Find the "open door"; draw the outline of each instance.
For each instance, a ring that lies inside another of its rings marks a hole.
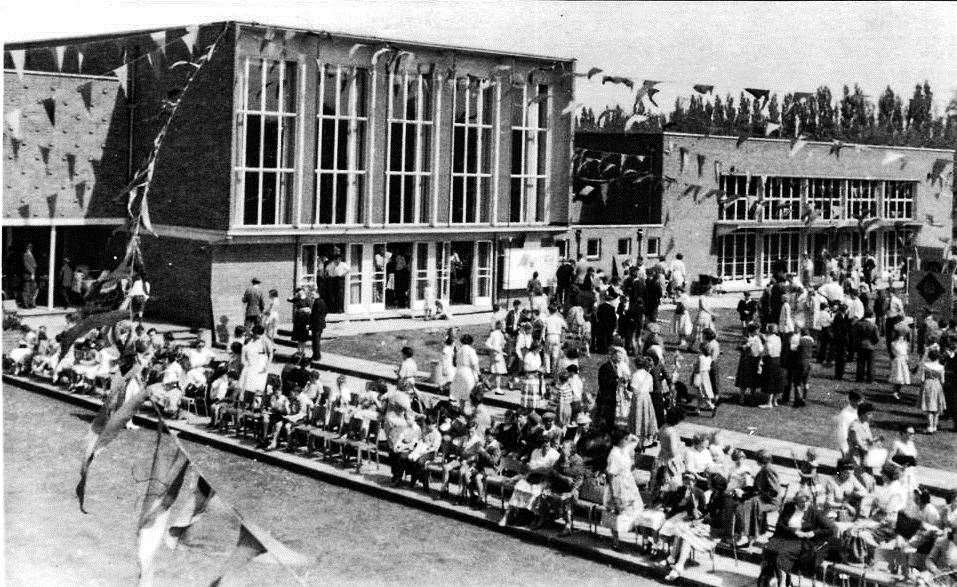
[[[478,306],[491,306],[492,288],[492,241],[477,241],[475,244],[475,271],[474,278],[475,286],[473,303]]]
[[[432,257],[434,249],[430,243],[419,242],[414,244],[412,265],[413,269],[412,284],[412,293],[411,308],[415,311],[424,309],[425,291],[430,282],[429,267],[434,264]]]

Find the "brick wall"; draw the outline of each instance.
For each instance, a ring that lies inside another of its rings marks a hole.
[[[116,80],[72,76],[25,73],[22,81],[13,73],[4,73],[4,114],[19,110],[20,140],[14,138],[6,121],[3,126],[3,180],[4,184],[3,213],[4,218],[29,218],[38,219],[98,217],[116,217],[125,215],[125,207],[114,199],[126,182],[127,154],[127,112]],[[90,108],[86,107],[79,88],[90,82]],[[54,119],[52,124],[43,101],[53,99]]]
[[[152,296],[146,311],[148,319],[157,320],[196,327],[209,327],[211,323],[210,280],[211,245],[198,241],[176,238],[152,238],[147,236],[142,239],[142,249]]]
[[[211,268],[209,294],[213,321],[218,329],[224,323],[230,332],[244,321],[244,306],[241,302],[242,295],[253,277],[257,277],[262,281],[261,288],[266,292],[274,288],[278,290],[281,301],[279,305],[281,323],[291,322],[290,305],[284,301],[291,296],[295,266],[295,244],[222,245],[212,249]]]

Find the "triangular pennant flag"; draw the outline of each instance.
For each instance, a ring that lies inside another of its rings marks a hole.
[[[205,513],[209,508],[216,494],[206,479],[201,475],[197,473],[188,485],[190,489],[181,502],[177,511],[169,525],[165,541],[167,546],[171,549],[175,549],[179,543],[186,539],[191,528]]]
[[[58,196],[58,194],[52,194],[46,198],[48,209],[49,215],[52,219],[56,214],[56,207]]]
[[[197,43],[199,30],[197,25],[187,26],[185,35],[181,39],[185,44],[188,50],[190,57],[194,56],[195,48]]]
[[[793,157],[807,144],[807,140],[802,136],[799,136],[791,142],[791,147],[789,151],[789,157]]]
[[[124,64],[114,69],[113,71],[117,78],[122,91],[126,94],[127,92],[127,85],[128,81],[127,76],[127,66],[124,62]]]
[[[7,112],[4,117],[6,125],[10,132],[10,136],[16,141],[22,141],[21,116],[21,109],[14,109]]]
[[[88,112],[91,110],[92,104],[92,81],[89,81],[82,84],[77,88],[77,92],[81,95],[85,108]]]
[[[165,31],[160,31],[149,34],[152,40],[157,49],[165,55],[166,33]]]
[[[619,76],[602,76],[602,85],[608,83],[619,84],[624,85],[630,89],[634,89],[634,81],[630,78]]]
[[[60,45],[53,48],[54,53],[58,71],[62,72],[63,68],[63,64],[66,47],[65,45]]]
[[[76,49],[77,57],[77,72],[82,73],[83,62],[84,60],[84,55],[83,51],[79,48]]]
[[[749,133],[744,132],[740,134],[739,135],[736,142],[736,147],[739,147],[738,148],[750,138],[750,137]]]
[[[885,166],[898,161],[904,158],[904,155],[898,152],[889,152],[885,154],[881,164]]]
[[[603,72],[603,69],[596,67],[592,67],[585,73],[576,74],[576,76],[581,77],[585,77],[589,80],[596,75]]]
[[[51,124],[51,126],[55,126],[56,112],[56,102],[54,98],[49,97],[42,100],[41,102],[43,105],[46,113]]]
[[[841,149],[845,146],[844,143],[838,140],[833,139],[829,150],[829,154],[834,154],[836,158],[840,159],[840,153]]]
[[[235,549],[224,566],[224,572],[216,579],[211,583],[211,587],[219,587],[229,572],[237,570],[245,565],[256,557],[267,552],[266,548],[247,528],[245,524],[240,524],[240,532]]]
[[[51,149],[49,146],[39,145],[38,148],[41,155],[41,159],[46,167],[49,163],[49,157]]]
[[[650,102],[657,108],[660,107],[654,99],[654,95],[660,92],[657,88],[651,87],[647,87],[647,96]]]
[[[76,155],[70,153],[66,153],[65,158],[67,163],[67,167],[68,175],[71,181],[74,177],[76,173]]]
[[[154,236],[157,236],[152,225],[148,205],[148,200],[145,193],[148,190],[144,189],[144,195],[141,202],[139,217],[144,229],[145,230]]]
[[[572,101],[561,111],[561,115],[566,115],[571,113],[581,108],[582,104],[578,102]]]
[[[745,88],[745,92],[749,93],[755,100],[760,102],[767,101],[770,95],[770,91],[766,89]]]
[[[713,85],[699,84],[693,86],[694,90],[702,95],[710,93],[713,91],[714,87]]]
[[[643,114],[638,114],[636,113],[629,117],[625,122],[624,127],[624,131],[627,132],[634,126],[646,121],[649,117]]]
[[[157,426],[157,439],[150,476],[140,515],[137,538],[141,585],[151,585],[153,576],[153,559],[164,538],[171,508],[179,495],[190,463],[179,447],[170,461],[160,465],[161,461],[165,461],[161,454],[162,436],[163,426]]]
[[[114,377],[108,397],[91,424],[86,441],[85,457],[81,466],[80,479],[75,491],[79,501],[80,509],[84,514],[85,490],[89,469],[94,459],[111,441],[115,439],[150,395],[149,390],[144,388],[140,375],[141,367],[135,364],[124,377]],[[130,316],[127,310],[119,310],[96,315],[98,321],[111,325]],[[63,335],[61,354],[73,345],[67,336],[69,331]],[[69,330],[81,330],[84,326],[82,322]],[[72,334],[74,340],[80,334]],[[87,327],[86,333],[92,328]]]
[[[11,58],[13,62],[15,71],[20,81],[22,82],[23,78],[25,62],[25,50],[10,50]]]
[[[309,564],[309,558],[289,548],[271,536],[268,532],[243,519],[240,528],[240,534],[234,551],[224,566],[227,571],[213,582],[211,586],[219,586],[228,573],[239,569],[257,557],[268,553],[270,556],[262,556],[261,562],[279,564],[286,567],[297,567]]]
[[[765,128],[765,136],[769,136],[773,133],[781,128],[781,124],[768,121]]]
[[[927,175],[927,181],[933,183],[938,180],[943,184],[943,173],[946,168],[952,161],[948,159],[938,158],[934,162],[930,171]]]

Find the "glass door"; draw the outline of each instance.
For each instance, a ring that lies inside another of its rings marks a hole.
[[[382,243],[373,245],[373,260],[372,275],[371,302],[369,306],[369,311],[376,312],[380,312],[385,310],[386,272],[387,257],[386,244]]]
[[[475,244],[476,249],[475,256],[475,281],[474,304],[480,306],[491,306],[492,262],[492,245],[491,241],[477,241]]]
[[[429,274],[430,256],[431,250],[430,243],[420,243],[414,243],[413,255],[414,257],[413,262],[414,272],[413,276],[412,297],[411,307],[415,310],[419,310],[423,309],[426,296],[426,289],[430,283]]]
[[[360,313],[364,311],[364,306],[362,302],[362,297],[363,273],[362,269],[363,253],[363,244],[350,244],[347,249],[347,256],[345,260],[349,267],[350,271],[346,278],[345,291],[345,311],[348,313]]]
[[[434,257],[435,267],[435,272],[437,279],[437,285],[436,298],[443,301],[447,306],[449,302],[450,278],[449,273],[449,260],[451,253],[451,243],[447,242],[436,243],[437,250]]]

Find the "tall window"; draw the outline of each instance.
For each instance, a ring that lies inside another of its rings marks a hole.
[[[294,200],[294,182],[297,117],[297,62],[247,59],[245,63],[245,75],[246,89],[241,112],[243,123],[243,154],[237,169],[243,200],[242,221],[244,225],[271,225],[291,223]]]
[[[814,178],[808,180],[808,205],[819,212],[818,219],[824,220],[841,219],[842,191],[846,184],[844,180],[836,179]]]
[[[391,224],[425,223],[430,220],[431,175],[433,152],[432,146],[433,120],[433,80],[431,74],[403,72],[392,72],[390,76],[390,89],[388,101],[388,157],[386,195],[386,221]]]
[[[903,244],[904,234],[896,231],[881,232],[883,248],[882,257],[880,261],[882,268],[890,273],[893,279],[899,279],[902,265],[905,261],[906,257]]]
[[[756,261],[755,232],[742,232],[719,237],[718,248],[718,277],[727,280],[750,280],[754,278]]]
[[[884,200],[884,217],[894,219],[913,219],[914,183],[905,181],[885,181]]]
[[[719,220],[755,220],[756,217],[751,198],[757,198],[760,178],[754,177],[749,178],[743,175],[721,175],[718,187],[725,193],[724,203],[719,202]]]
[[[495,95],[495,86],[484,81],[474,81],[470,79],[460,79],[456,81],[453,101],[453,138],[451,204],[451,222],[456,223],[488,222],[491,208],[492,167],[495,145],[492,131],[496,104]]]
[[[765,219],[775,221],[799,220],[801,216],[801,183],[799,178],[775,177],[767,178],[765,189],[765,199],[768,203],[765,208]]]
[[[795,231],[782,231],[764,235],[762,266],[762,272],[765,277],[770,277],[772,273],[772,263],[779,260],[785,263],[787,273],[796,275],[799,271],[800,254],[799,233]]]
[[[878,212],[877,206],[878,182],[869,180],[848,180],[847,199],[847,218],[866,218],[872,216],[877,216]]]
[[[317,153],[315,218],[318,224],[358,224],[364,220],[364,188],[366,179],[365,156],[368,117],[367,110],[367,98],[368,72],[364,69],[325,64],[320,68],[317,113],[318,123],[316,129]]]
[[[862,256],[868,252],[876,252],[877,236],[877,232],[869,232],[862,235],[859,231],[854,231],[849,234],[849,245],[848,250],[851,257],[855,257]]]
[[[514,222],[544,222],[546,218],[547,195],[546,191],[549,109],[549,86],[542,84],[513,84],[510,90],[510,97],[512,101],[511,138],[511,165],[510,208],[509,221]]]

